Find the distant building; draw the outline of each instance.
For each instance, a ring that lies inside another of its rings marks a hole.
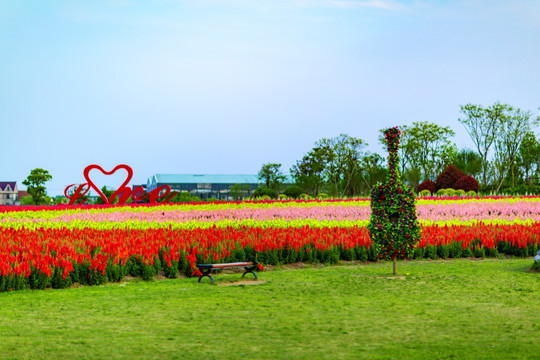
[[[184,192],[185,191],[190,193],[190,195],[200,197],[201,199],[214,198],[222,200],[232,200],[231,187],[241,188],[242,196],[249,196],[260,184],[257,175],[208,175],[186,174],[156,174],[148,179],[146,186],[146,191],[149,192],[161,186],[166,185],[170,186],[172,191]]]
[[[0,182],[0,205],[14,205],[17,200],[18,190],[16,182],[12,181],[7,181],[9,182]]]

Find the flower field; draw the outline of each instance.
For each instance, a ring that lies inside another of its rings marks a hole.
[[[93,285],[109,281],[118,281],[127,275],[150,279],[161,271],[170,279],[181,273],[190,276],[197,272],[195,263],[202,262],[258,261],[262,265],[279,263],[312,262],[334,263],[340,260],[376,261],[377,257],[366,228],[370,217],[370,201],[360,199],[354,200],[240,202],[187,204],[134,205],[130,206],[99,205],[31,207],[0,207],[0,291],[25,288],[65,287],[74,282]],[[422,198],[417,200],[417,211],[422,230],[421,239],[413,254],[414,258],[445,258],[497,256],[501,254],[532,257],[540,247],[540,197],[521,197],[515,198]]]

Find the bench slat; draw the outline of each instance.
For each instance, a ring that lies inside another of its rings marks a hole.
[[[252,262],[235,262],[237,263],[233,263],[213,264],[197,264],[198,269],[199,268],[206,268],[204,269],[213,268],[228,268],[239,267],[252,266],[256,265]]]

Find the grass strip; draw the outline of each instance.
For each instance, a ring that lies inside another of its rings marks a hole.
[[[0,359],[95,359],[106,358],[235,359],[239,358],[272,359],[529,359],[540,356],[540,274],[531,272],[532,259],[491,259],[479,260],[461,259],[452,260],[399,262],[398,269],[400,276],[391,276],[391,263],[345,264],[334,266],[307,266],[301,269],[284,268],[260,273],[260,283],[250,285],[239,283],[240,274],[223,273],[215,276],[217,286],[183,278],[149,282],[131,281],[101,286],[39,291],[27,290],[0,294]],[[234,286],[222,286],[231,282]]]

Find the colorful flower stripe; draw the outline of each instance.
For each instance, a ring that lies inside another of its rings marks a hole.
[[[45,211],[5,213],[0,216],[0,226],[5,227],[36,229],[40,227],[53,228],[91,228],[98,229],[129,228],[138,229],[161,228],[186,229],[230,226],[283,227],[299,227],[366,226],[370,217],[370,207],[366,205],[366,201],[349,201],[344,203],[336,202],[289,203],[281,202],[259,204],[255,203],[234,203],[228,208],[223,204],[209,204],[205,206],[181,205],[150,207],[141,207],[144,211],[133,211],[137,207],[124,207],[94,208],[90,210]],[[425,225],[437,224],[442,225],[474,225],[479,221],[497,224],[529,224],[540,221],[540,201],[536,199],[503,199],[483,201],[470,200],[440,201],[422,201],[417,206],[417,211],[420,222]]]

